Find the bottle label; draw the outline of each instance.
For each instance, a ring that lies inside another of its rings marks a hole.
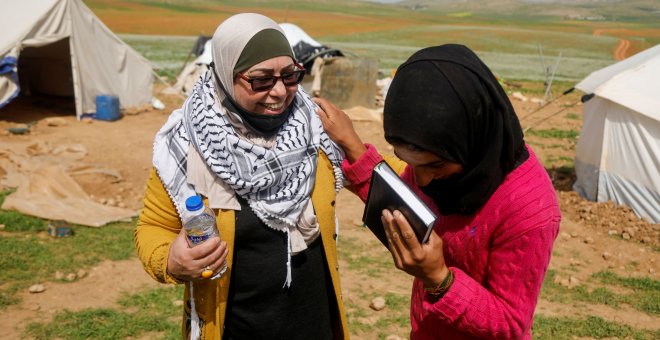
[[[187,235],[187,236],[189,240],[192,244],[198,244],[203,242],[210,238],[212,235],[212,233],[206,233],[208,234],[196,235]]]

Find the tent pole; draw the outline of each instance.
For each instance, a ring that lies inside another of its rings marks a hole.
[[[69,49],[71,64],[72,79],[74,90],[74,100],[76,112],[76,116],[77,120],[81,120],[83,113],[83,109],[82,100],[83,102],[82,94],[80,74],[78,64],[77,56],[75,52],[74,43],[75,36],[72,34],[73,28],[71,28],[72,31],[70,32],[68,37],[69,41]],[[67,6],[66,9],[69,20],[71,20],[72,12],[71,8],[72,4],[67,2]]]
[[[554,67],[552,68],[552,72],[547,84],[546,90],[544,95],[544,99],[547,103],[549,96],[551,101],[553,100],[551,90],[552,81],[553,81],[555,74],[562,56],[562,51],[560,51],[556,62]]]

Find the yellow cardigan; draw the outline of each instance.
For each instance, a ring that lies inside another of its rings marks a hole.
[[[182,283],[167,273],[167,260],[171,243],[176,238],[182,226],[174,205],[156,172],[153,168],[148,180],[144,202],[144,206],[135,230],[134,239],[138,255],[147,273],[156,280],[162,283]],[[324,153],[319,151],[319,157],[314,188],[312,194],[312,201],[320,227],[321,237],[337,303],[339,315],[334,320],[341,320],[341,324],[334,325],[335,339],[348,339],[349,335],[340,286],[336,241],[337,236],[335,226],[335,202],[336,198],[334,173],[330,161]],[[193,286],[196,310],[200,318],[201,339],[220,340],[222,336],[227,300],[232,269],[234,242],[235,220],[234,210],[218,210],[216,218],[221,237],[227,244],[229,248],[227,272],[219,279],[194,281]],[[182,321],[183,339],[187,338],[188,333],[185,315],[190,313],[188,304],[184,303],[184,317]],[[189,285],[185,284],[184,301],[189,301]]]

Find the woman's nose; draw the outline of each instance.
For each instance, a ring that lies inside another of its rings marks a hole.
[[[270,94],[274,96],[285,96],[287,91],[286,87],[283,82],[282,79],[277,79],[274,86],[273,87],[270,91]]]
[[[417,167],[414,167],[414,172],[417,184],[419,187],[423,187],[427,185],[434,179],[435,175],[433,172]]]

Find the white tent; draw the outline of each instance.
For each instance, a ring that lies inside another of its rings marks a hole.
[[[294,46],[302,42],[303,42],[313,47],[320,47],[323,45],[317,41],[310,36],[303,30],[298,26],[294,24],[290,23],[280,23],[279,25],[283,30],[291,46]]]
[[[65,96],[75,96],[75,105],[78,118],[83,114],[96,112],[96,95],[113,95],[118,97],[121,107],[139,106],[151,102],[153,80],[151,63],[123,42],[94,15],[81,0],[3,0],[0,4],[0,85],[0,107],[5,105],[22,91]]]
[[[175,84],[172,86],[179,92],[185,94],[189,94],[197,80],[210,68],[210,64],[212,61],[212,41],[209,37],[199,36],[196,44],[191,53],[198,54],[195,60],[186,64],[185,65],[177,77]],[[199,45],[201,40],[205,41],[201,47]]]
[[[343,53],[337,49],[331,48],[320,43],[308,35],[303,29],[296,25],[291,23],[279,23],[280,26],[283,30],[295,55],[296,58],[306,69],[311,70],[313,64],[315,59],[320,57],[325,58],[336,56],[343,56]]]
[[[575,167],[577,178],[574,189],[589,200],[601,202],[610,200],[631,207],[638,216],[644,217],[655,223],[660,223],[660,44],[622,61],[595,72],[575,86],[593,97],[584,103],[584,123],[576,149]]]

